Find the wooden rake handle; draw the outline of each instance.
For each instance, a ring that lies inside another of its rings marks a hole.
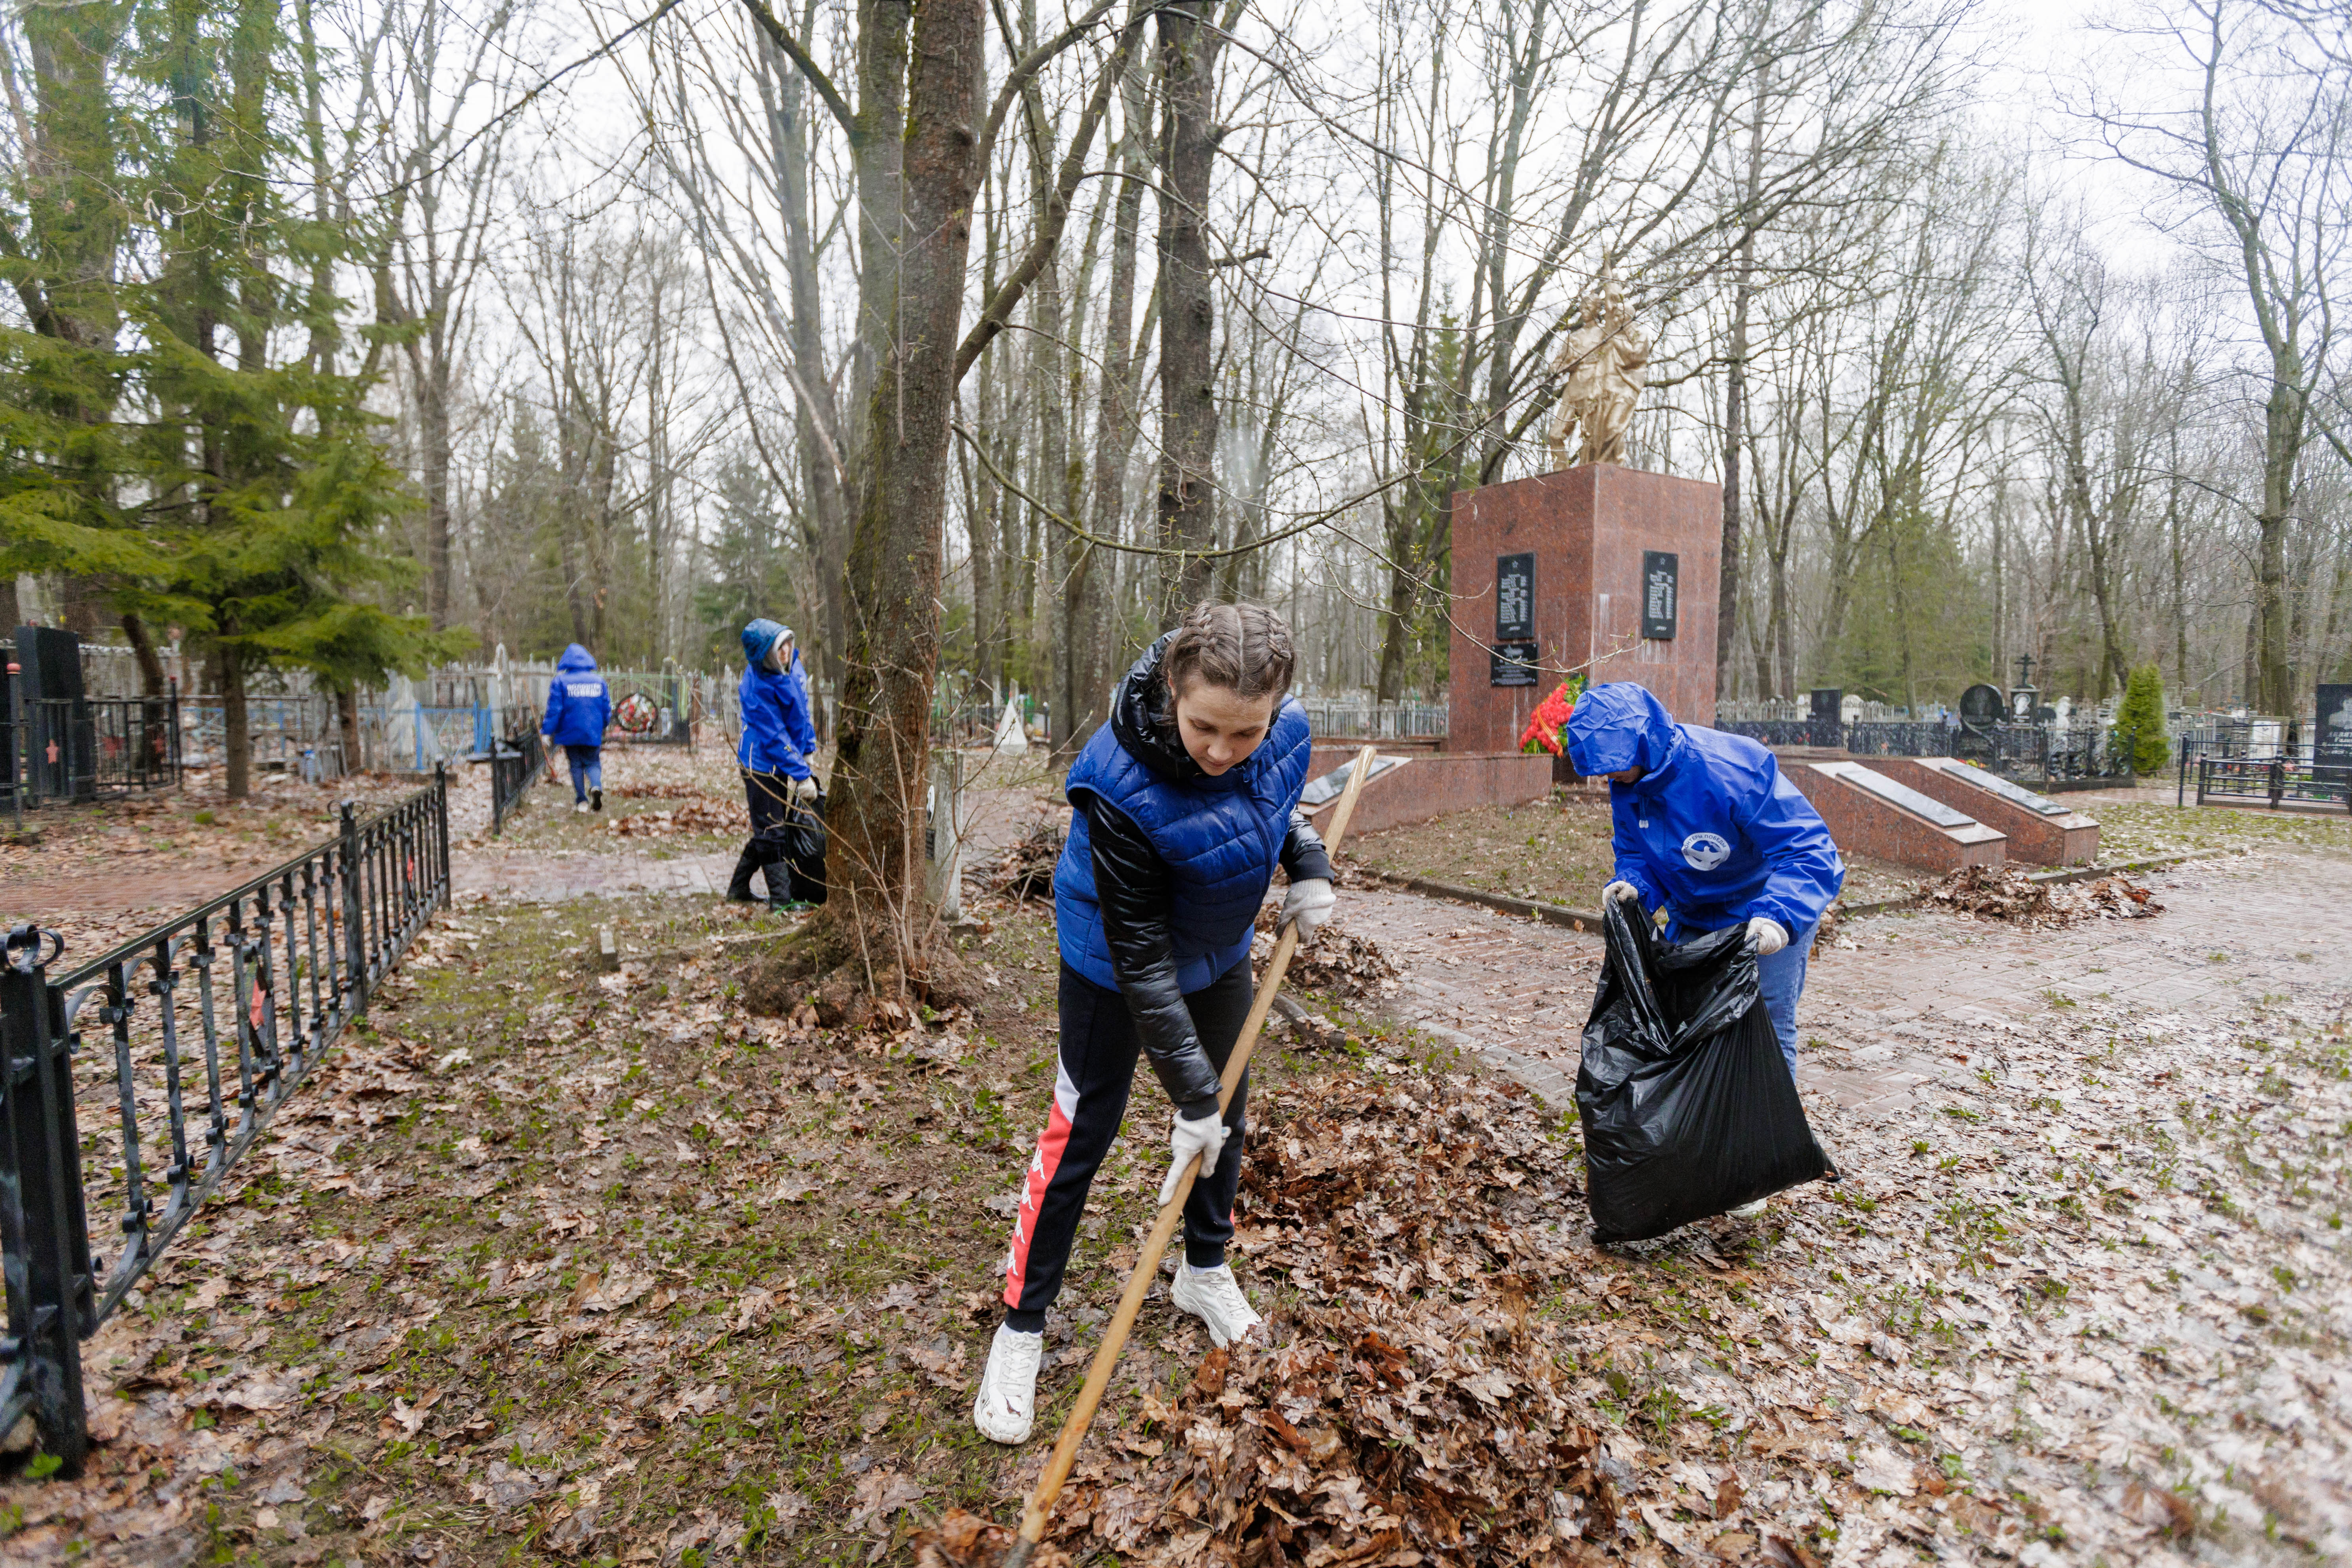
[[[1054,1504],[1066,1482],[1201,1169],[1197,1153],[1181,1175],[1174,1197],[1160,1209],[1035,1489],[1027,1501],[1015,1541],[1003,1560],[1003,1568],[1024,1568],[1043,1537]],[[1286,924],[1279,933],[1269,965],[1222,1075],[1218,1103],[1221,1116],[1231,1101],[1298,943],[1295,925]],[[1361,789],[1374,765],[1375,749],[1368,744],[1358,752],[1336,809],[1326,847],[1335,853],[1346,832]]]

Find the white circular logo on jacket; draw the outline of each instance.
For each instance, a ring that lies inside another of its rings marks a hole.
[[[1730,855],[1730,847],[1725,837],[1712,832],[1701,831],[1686,837],[1681,847],[1684,857],[1690,867],[1701,871],[1712,870],[1726,861]]]

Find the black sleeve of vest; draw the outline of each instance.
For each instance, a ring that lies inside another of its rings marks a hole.
[[[1205,1052],[1179,985],[1170,923],[1171,898],[1166,867],[1148,839],[1125,816],[1090,792],[1080,792],[1076,803],[1087,816],[1097,894],[1113,969],[1143,1049],[1169,1098],[1185,1116],[1195,1119],[1215,1113],[1220,1080]]]
[[[1333,872],[1326,847],[1318,832],[1303,811],[1295,807],[1291,813],[1287,835],[1280,857],[1286,877],[1293,883],[1307,879],[1332,879]]]

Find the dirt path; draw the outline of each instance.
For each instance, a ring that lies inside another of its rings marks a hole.
[[[1891,1108],[1950,1073],[1949,1053],[1990,1026],[2042,1020],[2087,1001],[2118,1002],[2158,1023],[2249,1017],[2269,998],[2345,985],[2352,971],[2352,868],[2325,857],[2269,853],[2172,869],[2151,881],[2168,912],[2149,921],[2095,921],[2058,931],[2028,931],[1917,911],[1895,911],[1853,921],[1814,956],[1801,1012],[1800,1087],[1856,1108]],[[1412,963],[1394,1009],[1402,1019],[1489,1051],[1554,1104],[1570,1104],[1580,1032],[1601,958],[1599,936],[1416,895],[1362,889],[1343,894],[1344,922]]]

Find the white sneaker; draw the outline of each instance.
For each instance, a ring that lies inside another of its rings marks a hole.
[[[585,814],[589,812],[589,806],[585,800],[575,802],[574,810],[576,814]]]
[[[974,1425],[984,1436],[1000,1444],[1017,1445],[1029,1439],[1034,1423],[1035,1383],[1042,1359],[1044,1334],[1019,1332],[1001,1324],[992,1346],[973,1409]]]
[[[1726,1213],[1728,1217],[1744,1220],[1753,1219],[1761,1216],[1767,1210],[1767,1199],[1759,1199],[1730,1208]]]
[[[1262,1321],[1246,1299],[1229,1266],[1222,1265],[1207,1271],[1196,1270],[1188,1264],[1180,1264],[1171,1295],[1174,1306],[1201,1319],[1206,1325],[1213,1346],[1223,1347],[1239,1340]]]

